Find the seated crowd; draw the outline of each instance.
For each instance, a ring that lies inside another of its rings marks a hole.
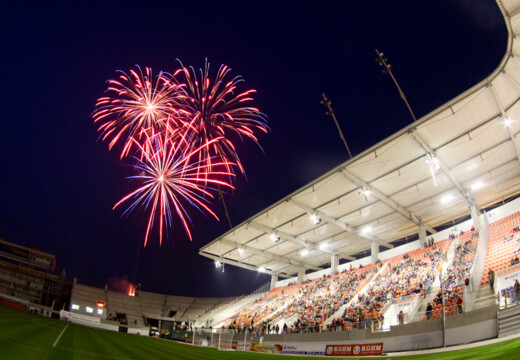
[[[296,314],[296,318],[290,326],[291,331],[298,332],[322,331],[324,321],[337,312],[341,306],[349,302],[358,291],[372,278],[379,268],[379,267],[372,265],[357,269],[343,272],[334,276],[324,276],[320,279],[313,281],[309,286],[300,288],[300,294],[291,305],[284,310],[283,316],[287,316],[292,314]]]
[[[347,270],[335,275],[325,275],[317,279],[275,289],[242,310],[228,321],[231,329],[255,331],[259,334],[264,333],[328,331],[348,330],[354,328],[381,327],[385,312],[393,304],[400,302],[410,302],[418,297],[424,299],[433,282],[440,276],[443,263],[446,259],[448,250],[453,240],[458,242],[454,250],[453,261],[442,277],[442,288],[428,305],[423,320],[441,316],[442,297],[444,296],[448,316],[462,311],[463,292],[464,286],[468,284],[478,242],[479,232],[473,229],[456,235],[452,233],[447,239],[437,242],[430,238],[427,242],[427,247],[396,256],[390,259],[363,267]],[[515,266],[520,263],[520,239],[516,239],[520,228],[517,224],[503,240],[508,243],[515,242],[516,246],[510,264]],[[516,300],[520,291],[520,285],[517,281],[514,291]],[[403,323],[405,314],[401,311],[399,315],[399,323]]]
[[[476,249],[476,245],[478,240],[478,232],[473,228],[468,232],[459,234],[459,242],[455,249],[453,261],[444,274],[442,278],[442,288],[437,293],[432,303],[427,307],[424,319],[436,318],[441,316],[442,298],[444,292],[446,315],[451,315],[462,312],[463,294],[463,288],[466,282],[469,282],[470,271],[472,267]]]
[[[364,328],[372,324],[378,326],[384,321],[383,314],[386,306],[392,300],[411,298],[416,295],[424,295],[433,281],[443,254],[443,247],[436,248],[435,244],[420,251],[414,251],[394,258],[389,261],[387,270],[378,276],[364,294],[360,294],[356,300],[346,309],[342,317],[335,320],[330,329],[335,330],[358,328]],[[448,241],[443,241],[440,246],[445,246]]]

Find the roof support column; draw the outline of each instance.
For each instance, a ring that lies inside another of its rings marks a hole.
[[[423,248],[427,247],[427,243],[426,232],[425,228],[422,222],[421,221],[418,225],[419,233],[418,232],[421,247]]]
[[[331,256],[331,260],[330,275],[334,275],[337,273],[337,269],[339,264],[339,258],[337,254],[333,253]]]
[[[379,251],[379,246],[375,238],[372,238],[371,243],[371,263],[373,264],[377,263],[378,259]]]
[[[278,280],[278,275],[274,273],[271,275],[271,279],[270,290],[272,290],[276,287],[276,283]]]
[[[302,267],[298,272],[298,283],[303,283],[304,279],[305,271]]]
[[[479,213],[475,203],[472,203],[470,206],[470,211],[473,224],[475,230],[480,230]]]

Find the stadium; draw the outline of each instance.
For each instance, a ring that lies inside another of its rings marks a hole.
[[[202,298],[149,292],[133,287],[126,293],[89,286],[77,279],[67,284],[64,273],[55,275],[56,260],[54,255],[0,240],[0,324],[4,331],[0,353],[2,358],[116,358],[121,359],[156,358],[231,358],[260,353],[312,356],[375,356],[384,354],[442,358],[436,351],[459,350],[455,357],[514,357],[519,346],[520,318],[520,64],[519,57],[520,1],[497,1],[508,32],[507,47],[501,64],[485,79],[442,106],[295,191],[200,248],[199,254],[213,261],[216,267],[233,266],[270,275],[270,285],[245,296],[222,298]],[[18,335],[32,341],[17,342]]]

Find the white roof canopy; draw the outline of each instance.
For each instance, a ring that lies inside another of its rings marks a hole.
[[[470,205],[475,204],[478,210],[520,193],[520,41],[514,37],[520,34],[520,0],[497,2],[503,13],[509,34],[506,54],[500,65],[488,78],[434,111],[267,208],[200,249],[199,254],[215,260],[252,270],[263,267],[267,273],[285,277],[293,276],[300,270],[319,270],[330,265],[332,253],[344,259],[354,259],[353,255],[371,249],[371,238],[381,246],[392,247],[392,241],[417,236],[420,223],[429,232],[453,220],[470,214]]]

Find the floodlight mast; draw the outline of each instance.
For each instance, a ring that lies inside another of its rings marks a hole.
[[[412,117],[414,122],[418,121],[417,120],[415,115],[404,93],[398,83],[396,79],[391,70],[392,69],[392,65],[388,63],[388,59],[384,53],[380,52],[376,49],[377,58],[375,60],[379,65],[385,68],[381,71],[385,74],[389,74],[398,90],[401,98],[405,103]]]
[[[222,202],[224,208],[225,214],[227,218],[230,229],[234,228],[232,226],[232,225],[229,213],[228,212],[225,200],[223,194],[222,189],[221,191],[220,185],[217,185],[218,189],[219,197]]]
[[[323,100],[321,102],[326,108],[327,110],[326,115],[330,115],[333,119],[337,127],[339,134],[339,135],[345,146],[347,150],[350,159],[351,157],[352,159],[352,155],[346,140],[344,136],[340,126],[334,113],[334,111],[332,107],[332,102],[328,99],[324,93],[322,93]]]

